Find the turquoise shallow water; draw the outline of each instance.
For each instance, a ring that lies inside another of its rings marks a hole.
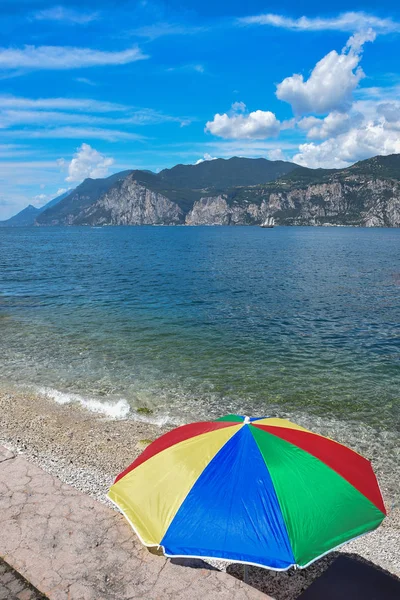
[[[254,415],[304,413],[320,418],[341,420],[393,431],[399,424],[400,384],[400,229],[313,228],[199,227],[112,227],[108,228],[44,228],[0,229],[0,375],[3,385],[27,385],[48,390],[57,400],[83,399],[96,408],[100,402],[123,417],[141,407],[152,409],[154,417],[188,420],[232,412]]]

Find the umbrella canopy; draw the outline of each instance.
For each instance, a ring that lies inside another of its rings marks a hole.
[[[379,486],[369,461],[347,447],[283,419],[273,418],[253,418],[229,415],[215,421],[194,423],[176,428],[155,441],[124,471],[117,478],[107,495],[121,510],[145,546],[160,546],[169,557],[220,558],[284,571],[292,566],[304,567],[345,542],[376,528],[385,517],[385,509]]]

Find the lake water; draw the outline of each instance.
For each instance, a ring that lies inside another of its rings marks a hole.
[[[394,431],[399,422],[400,370],[400,229],[317,228],[199,227],[106,227],[102,228],[42,228],[0,229],[0,375],[2,384],[43,390],[60,402],[77,400],[93,409],[120,416],[143,418],[143,408],[153,411],[145,418],[179,422],[214,417],[230,412],[254,415],[287,415],[371,427],[381,431]]]

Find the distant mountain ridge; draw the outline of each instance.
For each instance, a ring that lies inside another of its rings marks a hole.
[[[0,222],[0,227],[18,227],[31,226],[35,224],[35,220],[41,213],[50,208],[54,206],[59,202],[65,197],[70,194],[70,190],[62,194],[51,200],[43,206],[38,208],[33,206],[34,205],[29,205],[18,213],[12,217],[6,220]]]
[[[298,166],[294,163],[282,161],[270,161],[262,158],[254,159],[233,157],[229,159],[217,159],[204,161],[195,165],[187,165],[179,164],[169,169],[165,169],[158,174],[158,178],[176,188],[187,189],[197,189],[210,188],[225,189],[231,187],[256,184],[271,181],[290,172]]]
[[[0,221],[0,227],[17,227],[30,226],[34,224],[36,218],[40,213],[40,209],[35,207],[32,205],[28,205],[27,207],[12,217],[4,221]]]
[[[100,205],[95,211],[90,208],[94,203],[104,201],[107,195],[111,194],[117,203],[117,189],[123,190],[125,195],[121,200],[122,204],[129,194],[133,193],[132,202],[135,202],[135,192],[138,199],[143,188],[156,195],[159,203],[162,198],[166,207],[169,200],[178,206],[171,223],[184,222],[184,216],[192,208],[193,204],[206,194],[220,193],[229,187],[255,185],[273,180],[289,172],[297,167],[294,163],[279,161],[269,161],[265,159],[251,159],[234,157],[230,159],[219,159],[203,162],[196,165],[178,165],[170,169],[166,169],[157,174],[147,171],[125,171],[104,179],[87,179],[79,186],[56,207],[41,214],[37,219],[38,225],[50,225],[91,224],[94,219],[108,223],[101,215]],[[126,205],[121,216],[121,224],[134,224],[150,223],[154,210],[148,206],[148,215],[142,201],[142,208],[130,216],[126,211]],[[113,215],[109,214],[110,224],[118,224],[118,207],[114,206]],[[136,193],[132,187],[133,181],[136,186]],[[157,216],[163,222],[162,213]],[[108,210],[104,206],[104,213]]]
[[[179,165],[156,174],[150,171],[134,170],[123,171],[104,179],[88,179],[52,206],[48,205],[35,214],[35,207],[29,207],[8,221],[18,218],[20,222],[34,218],[36,225],[171,225],[175,224],[194,225],[259,225],[266,217],[273,216],[277,225],[335,225],[400,227],[400,154],[387,156],[379,156],[359,162],[345,169],[309,169],[289,162],[242,158],[218,159],[193,165]]]

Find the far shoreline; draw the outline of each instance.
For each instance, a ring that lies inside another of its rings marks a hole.
[[[157,227],[180,228],[180,227],[189,228],[209,227],[242,228],[262,228],[260,223],[251,223],[247,224],[243,223],[238,224],[234,223],[227,224],[215,223],[188,224],[184,223],[154,223],[132,224],[114,224],[106,223],[101,225],[79,224],[56,224],[52,225],[36,224],[20,226],[10,225],[2,225],[0,221],[0,228],[10,230],[39,229],[68,229],[77,228],[92,229],[115,228],[130,228]],[[276,223],[272,229],[281,228],[342,228],[370,230],[372,229],[385,230],[399,230],[400,226],[372,225],[349,224],[329,223],[317,223],[313,224],[309,223]]]

